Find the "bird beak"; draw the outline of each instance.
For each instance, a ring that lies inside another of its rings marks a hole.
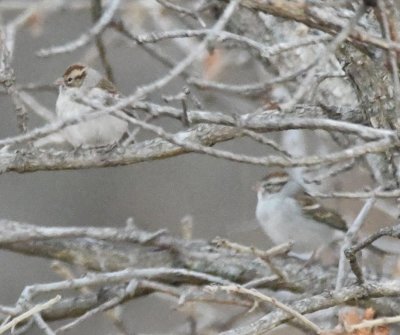
[[[54,85],[59,86],[63,85],[64,81],[62,77],[58,78],[53,82]]]

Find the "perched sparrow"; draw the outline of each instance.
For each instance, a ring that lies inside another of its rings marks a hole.
[[[257,188],[257,193],[258,201],[256,209],[256,216],[262,228],[275,244],[280,244],[292,239],[294,243],[293,251],[299,253],[314,252],[325,246],[329,245],[337,236],[338,230],[347,230],[346,224],[339,214],[332,210],[326,208],[319,204],[316,199],[307,194],[299,183],[289,177],[288,173],[282,172],[276,172],[268,175],[260,182]]]
[[[56,109],[57,117],[62,120],[81,116],[93,112],[94,108],[78,101],[76,101],[83,98],[88,99],[100,108],[110,106],[118,100],[119,94],[115,86],[94,69],[82,64],[73,64],[66,69],[62,78],[57,79],[55,83],[59,86],[59,93],[56,104]],[[128,122],[117,117],[111,114],[106,115],[66,127],[62,131],[39,140],[34,144],[41,147],[49,142],[57,142],[67,141],[75,147],[85,146],[90,147],[102,146],[114,144],[120,140],[128,131]]]

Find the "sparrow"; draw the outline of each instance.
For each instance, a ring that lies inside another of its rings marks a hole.
[[[256,187],[258,200],[256,208],[256,217],[265,233],[269,236],[273,243],[280,244],[292,240],[294,244],[292,251],[299,254],[310,253],[314,253],[327,246],[339,237],[339,231],[346,231],[347,227],[346,223],[338,213],[319,204],[316,199],[308,194],[304,189],[301,184],[292,178],[284,171],[272,173],[267,175]]]
[[[105,78],[96,70],[86,65],[77,63],[69,66],[65,71],[62,77],[57,79],[55,83],[58,87],[59,91],[56,103],[56,113],[58,120],[66,120],[88,114],[105,107],[111,106],[117,102],[120,95],[115,85]],[[120,118],[113,114],[108,114],[96,118],[81,122],[77,124],[66,127],[59,132],[45,137],[35,142],[35,146],[40,147],[50,143],[59,143],[66,141],[76,148],[83,147],[99,147],[118,143],[128,131],[128,122]],[[85,100],[89,101],[98,108],[96,109],[83,102]]]

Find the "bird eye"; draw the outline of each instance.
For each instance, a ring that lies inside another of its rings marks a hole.
[[[71,83],[73,79],[71,78],[73,77],[69,77],[67,80],[68,83]]]

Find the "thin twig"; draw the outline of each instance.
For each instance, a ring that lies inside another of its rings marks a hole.
[[[240,85],[232,84],[221,83],[195,77],[189,77],[187,80],[188,83],[193,85],[199,88],[204,89],[226,92],[227,93],[238,94],[246,96],[250,95],[258,95],[264,92],[275,85],[285,83],[294,80],[308,71],[316,65],[317,58],[314,60],[298,69],[296,68],[293,72],[286,74],[282,75],[272,79],[268,79],[262,82],[251,84],[244,84]]]
[[[346,259],[345,250],[349,248],[354,242],[356,238],[357,233],[361,228],[365,221],[368,214],[373,207],[376,200],[375,198],[370,198],[366,202],[354,221],[349,228],[345,235],[340,251],[340,259],[339,261],[337,278],[335,288],[337,290],[342,288],[345,280],[346,270]],[[357,277],[360,284],[363,281],[361,268],[355,269],[354,267],[353,269],[354,263],[351,263],[352,265],[353,272]]]
[[[250,281],[244,284],[243,287],[250,289],[251,288],[263,287],[267,287],[278,280],[283,279],[278,275],[272,275],[261,278],[258,278]]]
[[[60,276],[64,279],[73,280],[75,277],[71,270],[65,264],[58,261],[54,261],[51,265],[52,270],[56,272]],[[115,308],[106,311],[105,315],[109,318],[115,327],[124,335],[128,335],[124,325]],[[82,287],[79,291],[83,294],[87,294],[93,291],[87,287]]]
[[[360,285],[345,287],[338,291],[331,291],[305,298],[300,300],[296,299],[289,307],[302,314],[307,314],[342,304],[356,301],[359,305],[362,299],[374,297],[379,297],[384,292],[390,296],[397,296],[396,289],[400,289],[400,283],[397,279],[383,283],[364,282],[364,285]],[[220,333],[220,335],[239,335],[264,334],[282,324],[294,318],[286,312],[278,310],[265,315],[249,324]],[[374,285],[378,284],[379,288]]]
[[[23,91],[19,93],[19,97],[26,106],[29,106],[32,111],[45,120],[49,122],[54,121],[56,116],[55,113],[49,110],[35,99],[33,96]]]
[[[55,333],[46,322],[39,313],[35,313],[33,317],[39,329],[40,329],[47,335],[55,335]]]
[[[232,284],[230,281],[216,276],[195,271],[175,268],[149,268],[145,269],[127,269],[119,271],[102,273],[91,274],[80,278],[44,284],[33,285],[25,287],[19,299],[18,305],[20,305],[27,301],[31,301],[33,297],[42,292],[50,292],[73,289],[79,289],[85,286],[89,286],[105,284],[121,283],[138,278],[152,278],[156,279],[162,277],[175,277],[175,281],[179,278],[191,278],[200,282],[213,283],[223,285],[228,285]]]
[[[397,52],[393,50],[387,50],[387,55],[389,60],[390,68],[392,73],[393,91],[393,96],[395,104],[395,113],[397,121],[397,126],[400,126],[400,84],[398,66],[398,61]],[[382,23],[384,36],[387,41],[391,42],[392,40],[389,25],[386,7],[384,1],[376,1],[380,12],[380,16]]]
[[[34,318],[30,318],[30,319],[18,328],[13,330],[12,335],[17,335],[26,334],[35,323],[35,319]]]
[[[392,227],[387,227],[379,229],[379,230],[355,245],[349,248],[345,251],[346,255],[346,257],[351,258],[358,252],[363,249],[370,245],[375,241],[380,238],[386,236],[390,236],[396,238],[400,238],[400,224],[398,224]]]
[[[56,303],[61,299],[61,295],[57,295],[57,296],[51,299],[44,303],[36,305],[27,311],[16,317],[4,325],[0,326],[0,334],[2,334],[8,330],[14,327],[19,323],[44,310],[49,308]]]
[[[356,331],[354,330],[362,329],[367,328],[365,329],[370,329],[374,327],[391,324],[400,322],[400,316],[398,315],[399,316],[388,317],[384,317],[371,320],[365,320],[361,322],[356,324],[346,325],[346,331],[350,333]]]
[[[242,253],[254,254],[256,256],[261,258],[265,258],[274,257],[278,255],[286,254],[290,251],[293,246],[293,242],[287,242],[273,247],[267,250],[263,250],[253,247],[244,246],[244,245],[229,241],[229,240],[216,237],[210,242],[220,248],[221,247],[233,250]]]
[[[281,309],[297,320],[302,324],[312,331],[317,334],[321,334],[322,329],[295,310],[289,306],[284,304],[276,299],[268,296],[254,289],[248,289],[242,286],[236,285],[232,285],[228,286],[223,286],[218,288],[229,292],[243,294],[254,298],[264,302],[267,302]]]
[[[87,44],[95,37],[103,31],[112,20],[117,10],[121,0],[110,0],[109,5],[104,11],[102,16],[90,30],[83,34],[75,40],[59,46],[54,46],[50,48],[46,49],[42,49],[37,52],[37,55],[41,57],[47,57],[53,55],[70,52],[74,51],[83,46]]]
[[[74,327],[98,313],[108,310],[118,305],[129,295],[133,295],[136,289],[138,284],[136,280],[131,280],[133,281],[129,282],[124,291],[120,296],[115,297],[111,299],[91,310],[82,315],[71,322],[64,325],[55,330],[56,334],[64,332]]]
[[[321,169],[321,167],[318,167],[316,174],[315,173],[310,177],[303,177],[303,181],[307,184],[312,183],[320,183],[325,180],[332,177],[336,176],[342,173],[350,170],[354,167],[355,163],[355,160],[351,160],[348,162],[341,163],[339,164],[335,164],[325,169]],[[308,173],[310,171],[307,171],[307,175]]]
[[[245,129],[241,132],[245,135],[259,143],[266,145],[272,148],[276,151],[288,157],[293,157],[290,153],[283,148],[279,146],[276,142],[259,133],[246,129]]]
[[[95,41],[99,56],[107,77],[111,82],[115,83],[115,79],[113,73],[111,65],[107,57],[107,51],[105,45],[103,41],[102,32],[101,32],[95,35]],[[99,20],[101,18],[102,14],[102,9],[101,0],[92,0],[92,10],[91,8],[92,17],[95,22]]]
[[[5,26],[3,33],[0,26],[0,47],[1,53],[0,60],[1,58],[0,71],[0,80],[6,89],[7,93],[11,98],[15,107],[15,111],[16,115],[18,128],[21,133],[25,133],[27,130],[27,112],[26,107],[21,100],[19,91],[15,84],[15,79],[14,70],[11,65],[13,58],[15,46],[16,34],[17,30],[34,14],[37,9],[35,5],[30,6],[13,20]]]
[[[310,193],[313,197],[322,198],[336,198],[359,199],[368,199],[372,197],[379,198],[396,198],[400,197],[400,189],[394,189],[396,190],[384,191],[366,191],[344,192],[333,192],[329,193],[311,192]]]
[[[179,6],[166,0],[155,0],[166,8],[173,10],[184,15],[190,16],[191,17],[198,21],[202,27],[203,27],[207,26],[200,16],[196,11],[197,10],[191,10],[181,6]]]
[[[350,19],[348,23],[334,38],[327,46],[323,53],[316,56],[317,61],[314,67],[307,73],[306,77],[302,80],[302,84],[298,86],[297,90],[294,94],[292,99],[288,102],[281,106],[283,110],[290,109],[301,100],[308,91],[315,76],[318,66],[325,63],[331,55],[343,41],[345,41],[352,31],[357,24],[359,20],[365,12],[366,9],[364,4],[362,3],[358,8],[353,18]]]

